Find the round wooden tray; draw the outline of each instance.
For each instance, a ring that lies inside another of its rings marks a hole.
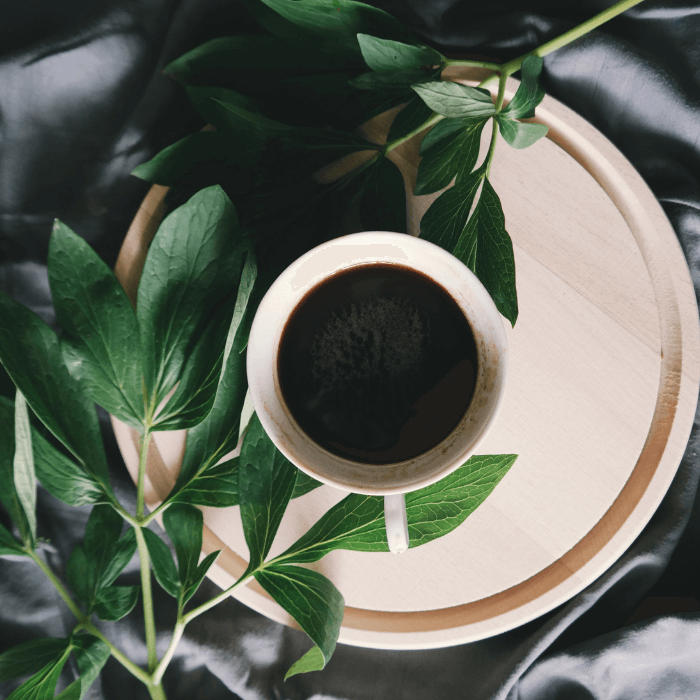
[[[554,99],[546,97],[535,120],[549,126],[549,136],[524,152],[499,143],[491,173],[514,242],[520,315],[514,330],[505,322],[510,352],[509,384],[499,417],[479,453],[519,453],[517,462],[483,505],[450,535],[401,555],[333,552],[314,566],[334,582],[347,601],[340,642],[376,648],[432,648],[474,641],[517,627],[562,604],[595,580],[622,555],[652,516],[672,481],[687,443],[697,403],[700,374],[698,313],[689,271],[674,232],[654,196],[624,156],[591,125]],[[246,549],[237,508],[205,509],[204,552],[224,549],[209,578],[227,588],[245,569]],[[133,300],[147,248],[160,220],[165,187],[152,187],[125,239],[115,271]],[[152,508],[166,496],[176,478],[184,447],[184,433],[158,433],[149,455],[146,501]],[[280,553],[345,493],[325,486],[291,503],[271,554]],[[234,592],[237,598],[272,619],[297,626],[254,582]],[[419,136],[391,154],[413,191],[420,140]],[[115,432],[125,461],[135,479],[138,469],[137,434],[114,419]],[[420,217],[437,195],[409,198],[410,233],[418,234]],[[367,126],[371,139],[385,135],[392,113]],[[519,83],[510,79],[505,99],[511,98]],[[479,76],[461,74],[467,85]]]

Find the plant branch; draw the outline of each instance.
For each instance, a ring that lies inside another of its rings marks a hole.
[[[492,164],[499,133],[499,126],[494,116],[492,120],[493,129],[488,153],[486,159],[486,166],[485,177],[488,178]],[[495,105],[496,112],[498,113],[501,109],[503,104],[507,79],[507,75],[501,74],[499,81],[499,87]]]
[[[139,522],[143,522],[145,506],[144,502],[145,480],[145,476],[148,448],[151,436],[150,427],[145,429],[141,442],[137,488],[137,510],[136,517]]]
[[[557,37],[545,43],[533,50],[500,66],[498,72],[486,79],[483,84],[491,83],[501,75],[509,76],[520,70],[522,63],[527,56],[532,55],[543,57],[583,36],[632,7],[644,1],[642,0],[621,0],[588,20]]]
[[[182,621],[184,625],[188,624],[191,620],[200,615],[229,597],[232,590],[239,585],[249,580],[255,573],[257,571],[264,567],[264,563],[262,566],[249,572],[244,576],[239,579],[233,584],[231,586],[198,607],[191,610],[182,617]]]
[[[155,669],[152,674],[153,682],[159,684],[166,669],[171,660],[175,650],[184,632],[187,622],[181,617],[179,617],[174,629],[172,637],[168,648]]]
[[[34,549],[27,549],[29,555],[39,567],[52,584],[61,597],[80,623],[83,624],[90,619],[82,612],[61,582],[55,575],[46,562],[44,562]]]
[[[152,673],[156,667],[157,663],[155,625],[151,583],[150,564],[150,559],[146,543],[141,527],[137,526],[135,531],[140,561],[143,606],[146,642],[148,651],[148,670]]]
[[[465,67],[482,68],[496,71],[500,71],[501,65],[496,63],[474,60],[450,59],[446,59],[444,63],[444,67]]]

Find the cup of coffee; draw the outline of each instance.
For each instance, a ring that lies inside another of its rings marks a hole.
[[[404,494],[431,485],[462,465],[473,453],[493,423],[503,398],[507,367],[507,343],[501,317],[486,289],[465,265],[442,248],[420,238],[393,232],[363,232],[340,237],[314,248],[289,266],[276,280],[261,301],[251,328],[247,351],[247,371],[252,403],[266,432],[281,452],[297,467],[319,481],[350,492],[384,496],[389,550],[399,553],[409,547]]]

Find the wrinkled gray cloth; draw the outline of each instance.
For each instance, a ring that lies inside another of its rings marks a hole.
[[[508,633],[473,644],[428,651],[378,651],[339,645],[326,670],[283,681],[284,671],[310,647],[305,635],[266,619],[232,599],[190,624],[164,680],[169,699],[445,700],[690,700],[700,697],[700,510],[695,502],[700,466],[697,419],[688,449],[666,498],[637,541],[609,571],[575,598],[546,615]],[[80,233],[112,266],[127,228],[149,185],[129,176],[130,170],[182,136],[202,127],[181,88],[160,73],[166,63],[207,39],[248,30],[252,25],[240,3],[217,0],[37,0],[0,4],[0,288],[55,325],[45,266],[51,223],[56,216]],[[655,193],[677,232],[698,291],[700,278],[700,13],[693,3],[647,1],[592,34],[544,59],[545,90],[592,122],[631,160]],[[506,61],[561,33],[611,4],[597,0],[545,3],[387,0],[373,3],[389,11],[441,51]],[[0,651],[33,637],[66,634],[73,624],[71,614],[32,562],[0,561]],[[89,508],[70,508],[39,490],[39,534],[50,541],[45,554],[59,577],[74,544],[81,540]],[[88,696],[94,699],[147,698],[146,689],[111,658]],[[139,664],[146,661],[139,610],[119,623],[101,623],[104,631]],[[102,415],[114,484],[120,496],[134,504],[134,489]],[[175,615],[174,601],[155,586],[159,650],[164,652]],[[135,560],[123,574],[121,584],[139,583]],[[207,580],[196,597],[204,602],[217,588]],[[0,683],[0,697],[7,697],[17,682]],[[61,683],[69,683],[76,669],[67,668]],[[12,391],[4,379],[0,391]]]

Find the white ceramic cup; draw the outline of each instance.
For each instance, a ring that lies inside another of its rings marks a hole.
[[[492,425],[503,399],[507,368],[507,342],[501,317],[487,291],[473,273],[458,259],[435,244],[406,234],[386,232],[362,232],[337,238],[312,249],[289,266],[270,287],[259,306],[251,328],[247,350],[247,374],[252,403],[267,434],[281,452],[300,469],[317,480],[346,491],[384,496],[387,536],[390,550],[399,553],[409,546],[404,494],[433,484],[464,464],[474,452]],[[391,464],[370,464],[352,461],[331,453],[312,440],[296,422],[283,397],[279,383],[277,357],[283,329],[292,312],[309,291],[340,270],[373,263],[392,263],[413,269],[430,277],[452,296],[468,320],[476,342],[478,368],[473,397],[465,413],[450,434],[431,449],[411,459]]]

